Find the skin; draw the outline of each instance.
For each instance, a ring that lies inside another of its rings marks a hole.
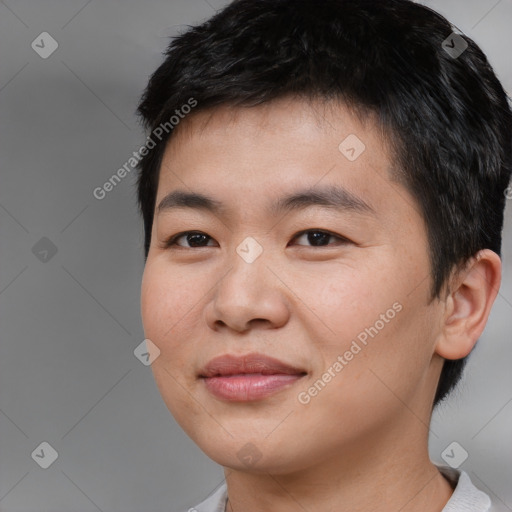
[[[370,118],[364,123],[341,104],[312,102],[286,98],[253,108],[221,107],[189,116],[180,125],[165,151],[159,180],[156,205],[173,189],[205,193],[226,204],[222,215],[190,208],[156,211],[149,254],[142,281],[141,308],[145,334],[161,351],[151,367],[160,393],[177,422],[208,456],[224,467],[229,497],[227,509],[244,512],[314,510],[442,511],[453,490],[430,460],[427,446],[432,405],[443,359],[467,356],[483,330],[501,281],[500,258],[490,250],[481,251],[462,272],[454,273],[442,300],[430,300],[431,275],[425,224],[414,199],[403,186],[392,179],[392,164],[385,140]],[[226,402],[211,395],[197,375],[211,358],[228,353],[239,355],[260,352],[306,370],[307,376],[272,396],[256,402]],[[333,210],[319,206],[274,216],[265,209],[268,203],[294,190],[338,183],[371,205],[375,214]],[[298,394],[309,389],[365,329],[373,325],[397,302],[403,307],[308,404],[299,403]],[[356,134],[367,148],[355,161],[349,161],[337,147],[350,134]],[[263,253],[251,264],[240,257],[235,248],[249,235],[263,247]],[[165,240],[187,229],[207,234],[197,247],[185,236],[166,249]],[[303,230],[326,230],[336,235],[315,247]],[[238,454],[248,442],[254,458],[250,464]]]

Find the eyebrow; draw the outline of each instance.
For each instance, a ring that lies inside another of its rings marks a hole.
[[[269,212],[275,216],[293,211],[302,210],[315,206],[359,213],[376,215],[376,211],[369,203],[343,187],[338,185],[329,185],[327,186],[319,187],[296,191],[289,195],[280,198],[269,206]],[[187,192],[182,190],[174,190],[165,196],[160,202],[157,209],[158,213],[172,209],[189,208],[207,211],[220,216],[228,213],[225,205],[221,202],[203,194]]]

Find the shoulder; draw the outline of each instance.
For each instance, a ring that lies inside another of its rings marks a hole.
[[[180,512],[225,512],[225,509],[227,497],[227,486],[225,482],[224,482],[215,490],[204,500],[200,503],[195,506]]]
[[[454,488],[452,496],[441,512],[494,512],[495,510],[488,495],[475,486],[466,472],[462,471],[458,471],[449,467],[444,466],[440,466],[439,470],[451,483]]]
[[[454,491],[450,499],[441,512],[496,512],[488,495],[475,486],[466,472],[455,470],[449,467],[440,466],[439,470],[452,484]],[[227,487],[225,482],[199,504],[183,512],[224,512],[227,498]]]

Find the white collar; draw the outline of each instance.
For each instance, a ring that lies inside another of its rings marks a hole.
[[[464,471],[458,471],[449,467],[443,466],[437,466],[440,471],[455,487],[452,495],[441,512],[491,512],[491,501],[488,495],[476,488],[472,482],[468,474]],[[202,502],[188,511],[200,512],[225,512],[227,500],[227,485],[225,480],[211,495]]]

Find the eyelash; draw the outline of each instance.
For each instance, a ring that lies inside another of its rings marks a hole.
[[[187,235],[203,235],[211,239],[213,238],[208,235],[200,231],[184,231],[171,236],[165,241],[163,246],[165,249],[169,249],[175,246],[181,249],[194,249],[206,247],[210,247],[212,246],[189,247],[185,247],[177,245],[176,242],[179,239]],[[305,230],[298,233],[293,236],[292,239],[293,240],[305,234],[312,233],[321,233],[337,239],[344,245],[352,242],[346,238],[335,234],[329,231],[318,229],[308,229],[310,230]],[[301,246],[304,247],[316,247],[320,248],[324,247],[328,247],[333,244],[330,244],[326,246],[316,246],[312,245],[308,246]]]

